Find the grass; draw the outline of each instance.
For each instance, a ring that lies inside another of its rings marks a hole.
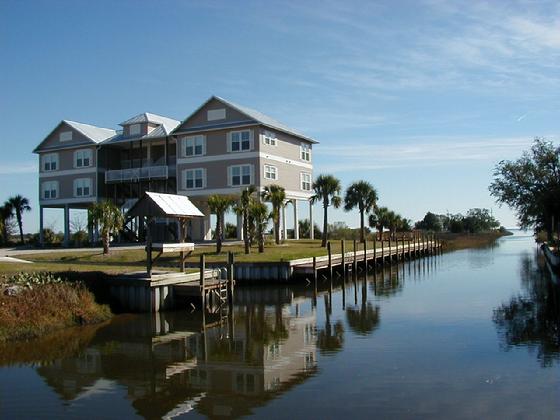
[[[35,284],[30,287],[20,286],[19,292],[14,296],[8,296],[3,293],[0,294],[0,342],[16,340],[26,340],[36,338],[66,327],[99,323],[108,319],[112,316],[109,307],[96,303],[93,293],[80,283],[61,282],[50,284]]]
[[[100,251],[60,252],[22,255],[18,257],[35,263],[29,264],[0,263],[0,274],[9,274],[24,271],[28,272],[39,271],[62,272],[100,272],[108,274],[115,274],[127,272],[144,270],[146,265],[146,255],[143,249],[127,249],[113,248],[109,255],[103,255]],[[258,253],[256,246],[251,248],[251,254],[245,255],[243,244],[235,243],[225,243],[221,254],[216,254],[214,245],[207,245],[197,246],[187,259],[187,264],[198,264],[200,254],[205,253],[207,262],[227,262],[227,252],[234,252],[236,262],[276,262],[327,255],[327,249],[320,246],[320,240],[289,240],[282,244],[267,243],[264,253]],[[467,234],[440,234],[445,251],[486,245],[503,235],[498,232],[471,235]],[[178,270],[178,259],[179,253],[164,254],[157,262],[154,269]],[[332,253],[341,253],[341,248],[340,240],[331,240]],[[347,240],[345,244],[345,251],[349,252],[353,250],[353,241]],[[368,240],[368,249],[373,249],[373,242]],[[377,249],[382,246],[377,242]],[[363,249],[358,242],[358,249]]]
[[[488,246],[501,237],[511,235],[511,232],[492,231],[494,232],[487,232],[474,234],[460,233],[456,234],[450,233],[443,233],[438,235],[438,236],[442,242],[443,251],[451,251],[469,248],[478,248]]]
[[[76,272],[95,271],[112,274],[141,270],[145,268],[146,253],[141,249],[124,249],[114,248],[109,255],[104,255],[99,251],[60,252],[20,255],[15,257],[34,262],[34,264],[28,264],[0,263],[0,273],[7,274],[25,271]],[[256,246],[251,248],[251,254],[245,255],[243,244],[231,244],[225,243],[221,253],[217,254],[214,246],[207,245],[197,246],[187,259],[187,263],[198,264],[200,256],[204,252],[207,262],[227,262],[227,252],[234,252],[236,262],[272,262],[287,261],[295,259],[327,255],[327,249],[320,246],[320,240],[290,240],[280,245],[268,244],[265,248],[265,252],[259,254]],[[161,256],[156,264],[155,268],[178,270],[177,266],[179,253],[172,253]],[[333,253],[340,253],[341,247],[339,240],[335,240],[331,242]],[[353,247],[353,241],[345,241],[346,252],[352,251]],[[368,250],[374,246],[371,240],[368,244]],[[378,243],[378,247],[382,246]]]

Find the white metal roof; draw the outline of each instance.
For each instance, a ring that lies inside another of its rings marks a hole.
[[[97,143],[99,143],[107,139],[116,135],[116,131],[112,129],[104,128],[91,125],[68,120],[62,120],[73,128],[81,133],[88,138]]]
[[[170,216],[191,217],[203,217],[204,215],[189,199],[187,196],[168,194],[150,192],[146,192],[146,194],[165,214]]]
[[[306,140],[312,143],[319,143],[315,140],[302,134],[278,121],[256,110],[239,105],[217,96],[212,96],[191,114],[191,115],[181,122],[182,125],[186,122],[212,100],[215,99],[230,107],[235,109],[244,114],[256,122],[269,127],[275,129],[288,133]],[[199,126],[200,129],[209,128],[206,126]]]
[[[122,126],[139,123],[145,123],[149,122],[150,123],[161,124],[174,128],[181,122],[171,118],[170,118],[156,114],[146,112],[137,115],[119,124]]]

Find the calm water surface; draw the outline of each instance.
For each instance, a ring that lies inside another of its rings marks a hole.
[[[354,281],[320,282],[316,298],[311,287],[238,288],[233,317],[217,314],[199,315],[182,312],[153,316],[120,315],[107,325],[67,331],[34,343],[19,344],[4,350],[0,357],[0,417],[5,418],[151,418],[198,417],[337,418],[345,416],[356,418],[560,418],[560,292],[537,256],[533,238],[519,233],[485,249],[460,251],[406,263]]]

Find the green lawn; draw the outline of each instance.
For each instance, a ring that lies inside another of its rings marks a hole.
[[[146,255],[144,250],[139,249],[131,250],[125,250],[114,248],[109,255],[105,256],[99,251],[61,252],[46,253],[15,256],[19,258],[34,262],[34,264],[0,263],[0,273],[6,274],[24,271],[100,271],[108,273],[118,273],[142,270],[145,266]],[[225,243],[220,254],[215,254],[215,246],[197,246],[195,250],[187,259],[187,263],[198,263],[200,254],[205,253],[207,262],[227,262],[227,251],[235,253],[235,262],[272,262],[285,261],[316,256],[322,256],[327,254],[326,248],[320,248],[320,240],[290,240],[281,245],[267,244],[264,253],[259,254],[257,248],[253,247],[249,255],[244,254],[244,245],[232,245]],[[178,252],[163,255],[157,262],[155,268],[172,269],[178,264]],[[340,240],[332,241],[332,253],[340,253]],[[353,241],[346,241],[345,245],[347,253],[353,249]],[[368,244],[368,250],[374,246],[371,240]]]

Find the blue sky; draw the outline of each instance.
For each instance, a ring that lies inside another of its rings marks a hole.
[[[321,141],[314,151],[315,174],[334,173],[346,187],[353,180],[367,179],[377,187],[381,203],[414,220],[420,219],[427,211],[461,213],[472,207],[489,207],[505,226],[513,226],[516,220],[510,209],[498,207],[488,193],[493,167],[499,160],[516,158],[538,135],[559,143],[560,33],[560,3],[542,1],[480,2],[406,1],[369,2],[359,1],[284,2],[260,1],[0,1],[0,142],[0,201],[18,192],[30,198],[35,211],[24,218],[25,231],[37,231],[37,157],[30,152],[62,118],[114,128],[122,121],[145,110],[182,120],[213,93],[267,114]],[[358,222],[357,214],[333,211],[330,221],[342,220],[354,227]],[[50,211],[46,224],[59,224],[61,215]]]

